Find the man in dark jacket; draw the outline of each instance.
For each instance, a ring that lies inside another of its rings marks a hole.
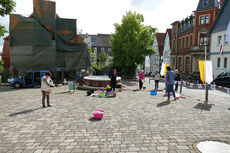
[[[110,73],[112,74],[108,77],[111,79],[111,90],[114,91],[115,91],[117,81],[116,80],[116,69],[113,69],[113,73]]]

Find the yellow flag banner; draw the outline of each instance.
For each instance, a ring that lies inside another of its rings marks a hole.
[[[167,69],[166,68],[171,65],[169,64],[165,64],[164,77],[166,77],[166,75]]]
[[[200,77],[200,78],[203,83],[205,82],[205,61],[204,60],[200,60],[198,61],[199,65]]]

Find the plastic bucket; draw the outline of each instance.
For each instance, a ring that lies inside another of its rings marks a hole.
[[[101,98],[105,97],[105,93],[101,92],[103,93],[99,93],[99,97]]]
[[[157,95],[157,91],[156,90],[152,90],[150,91],[151,95]]]
[[[95,110],[93,113],[95,119],[99,120],[102,119],[104,114],[104,110]]]

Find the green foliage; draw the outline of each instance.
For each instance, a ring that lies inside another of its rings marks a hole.
[[[114,59],[113,61],[116,66],[118,67],[122,67],[123,71],[126,76],[134,76],[137,65],[143,62],[145,58],[145,56],[155,54],[156,52],[153,47],[154,39],[155,41],[156,33],[157,29],[150,26],[145,26],[143,25],[144,19],[143,15],[135,13],[136,12],[133,13],[130,11],[126,13],[126,16],[123,16],[122,23],[123,24],[115,24],[115,34],[111,34],[112,51]]]
[[[5,28],[4,26],[0,25],[0,37],[4,36],[4,33],[8,33],[8,32]]]
[[[14,10],[14,6],[15,8],[16,4],[13,0],[1,0],[0,3],[0,16],[4,16],[3,17],[6,15],[7,15],[11,14]],[[0,25],[0,37],[4,36],[4,32],[5,33],[7,32],[5,28],[5,27]]]
[[[103,65],[102,63],[96,64],[95,63],[91,63],[92,68],[95,70],[97,76],[98,75],[102,75],[104,71],[107,71],[107,73],[110,69],[111,71],[111,66],[113,65],[109,64]]]
[[[4,69],[4,60],[0,60],[0,74]]]
[[[97,63],[105,65],[106,60],[108,59],[108,55],[107,52],[103,52],[105,51],[98,53],[97,56]]]

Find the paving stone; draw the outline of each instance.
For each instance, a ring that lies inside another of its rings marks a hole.
[[[85,91],[78,91],[73,94],[65,93],[65,87],[55,87],[51,96],[51,108],[41,108],[41,93],[40,89],[24,89],[16,90],[9,87],[0,87],[0,151],[5,153],[16,152],[40,153],[47,152],[55,153],[78,152],[151,152],[159,153],[162,152],[172,153],[177,152],[194,153],[193,144],[201,140],[208,140],[212,139],[230,143],[230,117],[229,104],[230,96],[219,91],[209,91],[209,103],[214,104],[210,111],[204,111],[193,107],[204,100],[204,90],[183,88],[183,93],[186,99],[180,99],[173,101],[166,105],[164,102],[167,99],[160,90],[156,96],[149,95],[149,91],[127,91],[117,92],[116,98],[107,98],[87,97]],[[105,112],[103,119],[99,121],[91,120],[94,109],[103,109]],[[138,88],[138,81],[125,81],[129,88]],[[152,79],[150,83],[144,81],[144,86],[151,90],[154,86],[154,82]],[[164,89],[164,83],[160,83],[160,88]]]

